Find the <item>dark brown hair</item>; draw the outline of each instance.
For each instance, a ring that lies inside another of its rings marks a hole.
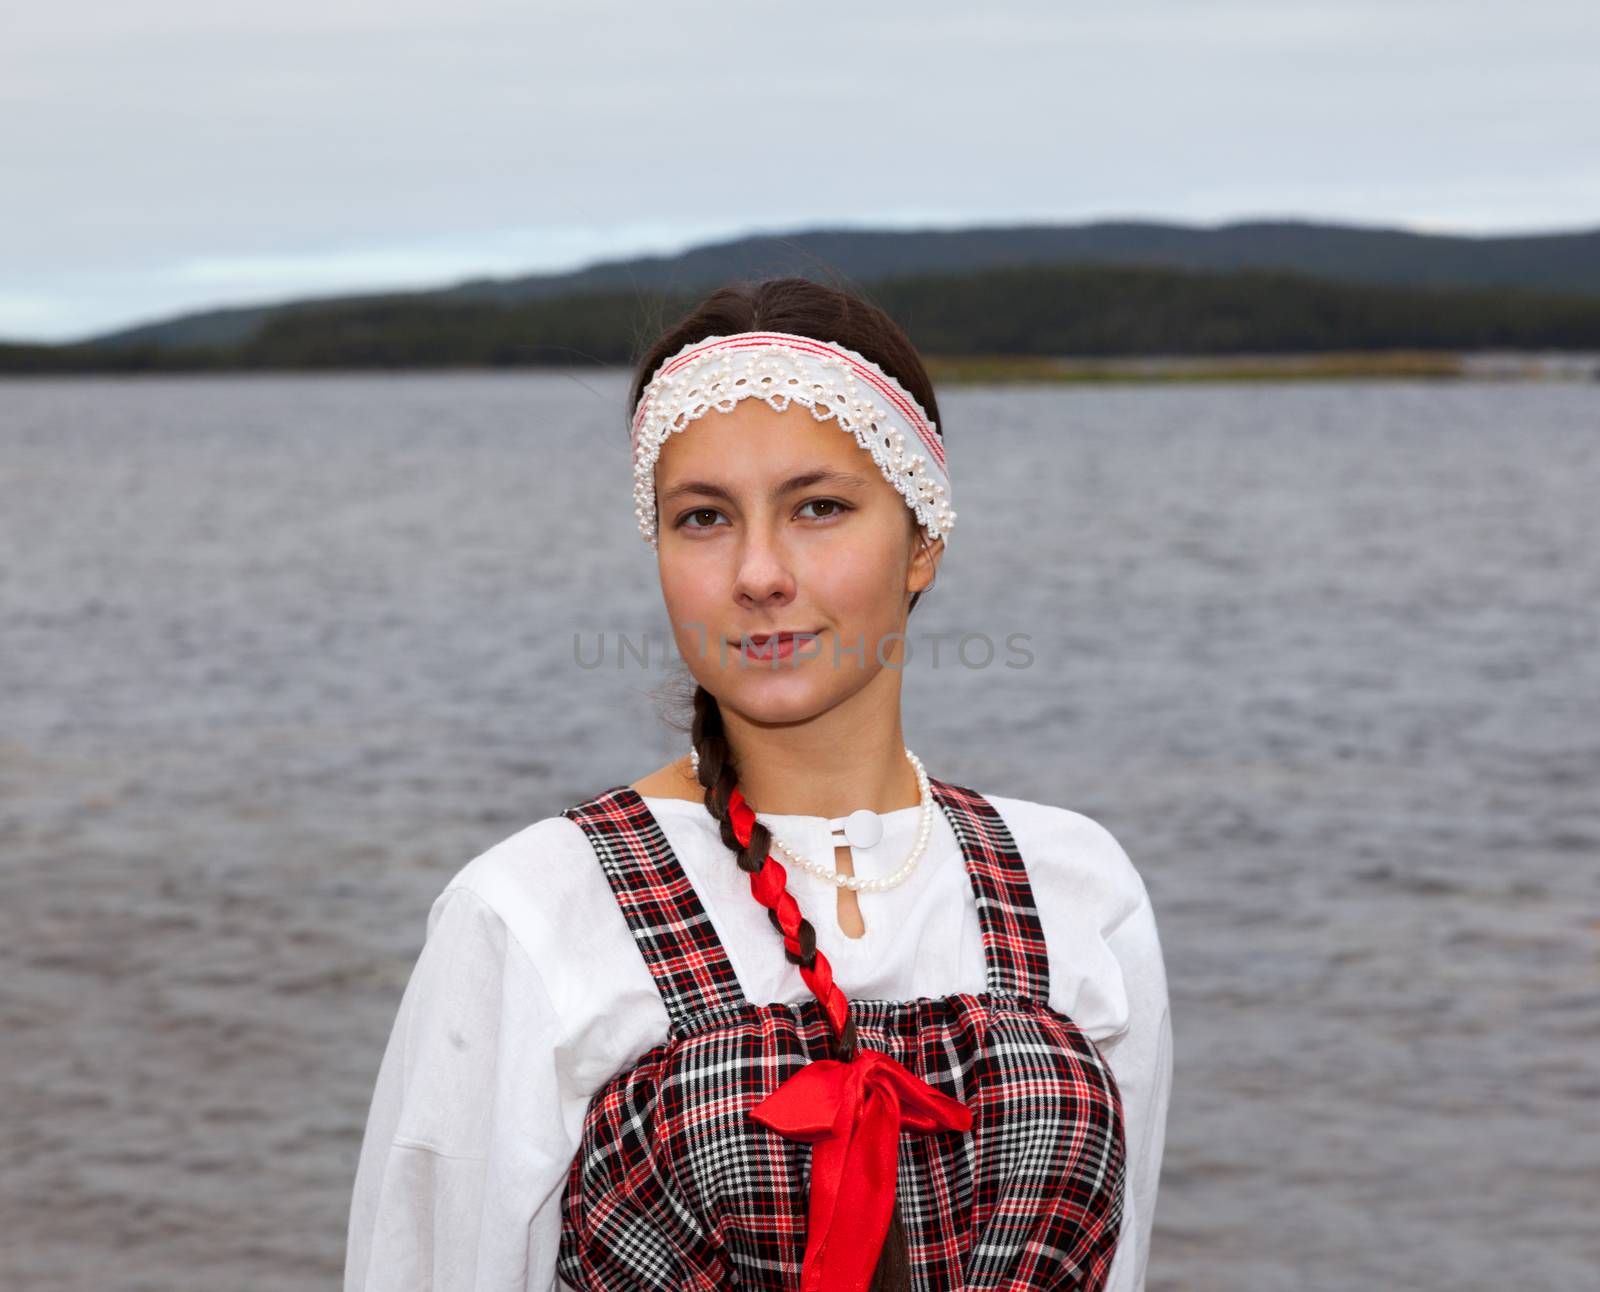
[[[935,392],[921,358],[905,332],[882,310],[848,290],[799,277],[781,277],[755,282],[740,282],[714,291],[655,340],[637,364],[630,390],[629,413],[636,407],[646,385],[663,362],[685,346],[709,337],[756,331],[789,332],[846,346],[879,365],[911,393],[943,434]],[[699,781],[705,792],[705,805],[719,823],[723,844],[736,854],[738,867],[753,875],[763,868],[771,846],[769,830],[757,819],[746,847],[741,845],[733,829],[728,805],[739,776],[727,742],[718,700],[702,686],[695,685],[690,733],[699,757]],[[871,1285],[872,1292],[908,1292],[911,1286],[908,1247],[897,1196],[886,1238]],[[817,958],[815,929],[803,917],[798,929],[799,955],[784,947],[785,958],[811,971]],[[832,1046],[832,1057],[848,1062],[858,1050],[852,1018]],[[769,920],[782,934],[776,911],[769,907]],[[907,514],[914,531],[920,527],[908,507]],[[913,611],[922,592],[913,594],[910,605]]]

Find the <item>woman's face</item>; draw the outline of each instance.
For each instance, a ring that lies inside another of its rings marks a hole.
[[[746,398],[729,413],[713,410],[666,438],[656,465],[659,574],[677,648],[695,679],[722,702],[756,722],[800,722],[828,711],[903,659],[903,641],[887,635],[904,632],[910,597],[932,583],[944,542],[926,548],[907,505],[855,438],[832,419],[819,421],[800,403],[778,413],[759,398]],[[765,656],[750,653],[743,639],[781,632],[817,633],[815,640],[797,640],[788,656],[767,646]]]

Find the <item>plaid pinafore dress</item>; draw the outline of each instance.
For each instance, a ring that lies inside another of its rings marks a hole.
[[[558,1268],[562,1280],[587,1292],[724,1292],[727,1288],[796,1289],[805,1252],[811,1145],[787,1138],[750,1117],[750,1110],[796,1070],[830,1053],[831,1027],[820,1001],[753,1003],[747,999],[693,887],[644,798],[622,785],[562,812],[586,832],[667,1007],[669,1036],[612,1077],[591,1099],[564,1189]],[[1125,1144],[1121,1099],[1111,1070],[1090,1038],[1067,1016],[1049,1007],[1046,948],[1025,867],[1002,816],[981,794],[930,777],[930,788],[959,840],[974,895],[986,958],[986,991],[902,1000],[851,999],[859,1044],[884,1051],[929,1085],[971,1108],[970,1130],[899,1135],[897,1192],[916,1292],[992,1289],[1102,1289],[1115,1254],[1123,1209]]]

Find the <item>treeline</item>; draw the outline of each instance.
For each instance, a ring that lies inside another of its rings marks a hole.
[[[954,274],[918,274],[877,280],[858,290],[896,318],[929,356],[1068,356],[1206,355],[1405,350],[1600,350],[1600,299],[1498,289],[1427,289],[1332,282],[1278,271],[1205,272],[1146,267],[1040,266]],[[194,348],[0,345],[0,371],[35,373],[454,367],[495,368],[629,364],[647,341],[703,294],[610,292],[509,304],[451,303],[405,294],[346,304],[293,306],[273,314],[249,340],[228,347]]]

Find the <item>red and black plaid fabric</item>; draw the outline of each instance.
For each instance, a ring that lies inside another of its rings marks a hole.
[[[792,1289],[798,1286],[805,1247],[811,1146],[780,1135],[749,1116],[750,1109],[807,1062],[830,1057],[831,1028],[816,997],[797,1003],[749,1003],[696,893],[647,804],[631,787],[618,786],[563,812],[586,831],[664,1000],[670,1020],[669,1036],[607,1082],[591,1100],[564,1193],[558,1269],[564,1281],[587,1292],[726,1292],[727,1288]],[[1103,1288],[1115,1252],[1123,1208],[1125,1143],[1121,1101],[1113,1075],[1097,1048],[1071,1019],[1047,1006],[1050,967],[1024,863],[998,810],[976,792],[930,778],[931,789],[960,841],[976,901],[988,969],[985,991],[905,1000],[851,999],[860,1046],[882,1050],[936,1088],[973,1109],[971,1130],[900,1136],[898,1194],[916,1290]]]

